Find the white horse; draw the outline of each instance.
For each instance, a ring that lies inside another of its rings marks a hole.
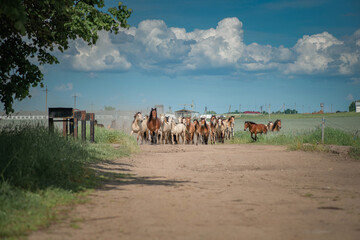
[[[130,136],[134,133],[138,134],[137,135],[137,142],[139,139],[140,135],[142,131],[142,116],[140,112],[138,112],[134,115],[134,119],[131,126],[131,131]]]
[[[175,144],[174,139],[174,135],[175,135],[178,142],[179,143],[180,143],[180,139],[179,136],[181,136],[183,144],[185,144],[186,132],[186,126],[182,123],[180,123],[176,124],[173,120],[171,123],[172,128],[171,129],[172,144]]]
[[[151,137],[148,129],[147,126],[148,119],[149,117],[147,115],[143,118],[142,123],[142,128],[140,134],[142,138],[142,143],[144,139],[146,143],[148,140],[151,141]]]
[[[171,126],[172,118],[168,117],[164,117],[166,116],[162,114],[160,116],[161,124],[160,131],[161,129],[161,134],[160,143],[163,143],[163,140],[165,144],[167,144],[170,136],[171,134],[172,124]]]

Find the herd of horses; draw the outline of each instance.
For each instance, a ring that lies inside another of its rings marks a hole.
[[[231,116],[225,119],[212,115],[209,122],[207,122],[205,117],[200,118],[200,120],[187,117],[180,117],[177,120],[171,117],[168,117],[163,114],[158,117],[156,108],[152,108],[149,115],[144,116],[138,111],[134,116],[131,128],[132,130],[130,136],[134,133],[137,134],[137,141],[141,140],[141,144],[148,141],[152,144],[164,143],[165,144],[171,143],[172,144],[180,143],[180,138],[183,145],[184,144],[208,144],[209,138],[211,144],[215,144],[216,142],[223,143],[225,139],[229,139],[234,138],[235,117]],[[244,132],[248,128],[251,134],[251,138],[255,141],[257,140],[257,134],[267,133],[268,130],[273,131],[279,131],[281,128],[281,120],[277,120],[273,123],[271,122],[267,125],[246,121],[244,125]]]

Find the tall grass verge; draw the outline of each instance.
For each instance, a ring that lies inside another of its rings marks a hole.
[[[69,204],[77,200],[84,190],[94,188],[101,179],[96,174],[91,165],[103,160],[109,160],[129,155],[137,151],[137,143],[126,134],[105,129],[97,129],[96,145],[64,138],[58,131],[51,135],[45,126],[15,125],[0,128],[0,238],[7,238],[11,239],[26,235],[27,231],[47,226],[52,220],[56,219],[58,206]],[[117,144],[115,148],[109,144]]]

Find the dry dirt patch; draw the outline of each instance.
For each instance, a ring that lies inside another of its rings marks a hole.
[[[246,145],[184,146],[160,145],[154,146],[141,146],[142,152],[133,157],[102,164],[98,170],[109,177],[104,186],[91,195],[90,203],[77,206],[71,214],[69,220],[53,225],[50,229],[32,234],[29,239],[360,239],[360,162],[331,153],[312,153],[297,151],[288,151],[285,147],[279,146]]]

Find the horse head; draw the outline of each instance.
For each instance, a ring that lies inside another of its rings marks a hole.
[[[165,114],[160,114],[160,119],[161,123],[165,122],[166,116],[165,118]]]
[[[207,118],[201,118],[200,125],[200,127],[204,127],[207,128],[206,119]]]
[[[220,118],[218,118],[217,122],[218,126],[224,125],[223,124],[223,120]]]
[[[149,116],[149,120],[156,119],[157,119],[157,109],[155,108],[151,108],[151,110]]]
[[[244,131],[246,131],[246,129],[250,127],[250,123],[247,121],[245,121],[244,126]]]
[[[281,120],[277,120],[278,131],[279,130],[281,129]]]
[[[185,120],[185,125],[187,126],[191,125],[191,118],[190,117],[186,117]]]

